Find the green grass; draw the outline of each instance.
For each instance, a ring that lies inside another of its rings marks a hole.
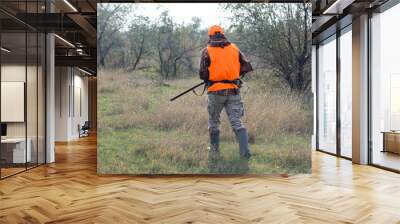
[[[98,111],[99,126],[98,141],[98,173],[117,174],[235,174],[247,173],[256,174],[309,173],[311,168],[310,131],[312,125],[309,121],[310,111],[305,111],[296,99],[282,95],[277,96],[271,95],[265,96],[258,93],[244,97],[245,103],[248,103],[247,114],[244,118],[252,140],[250,147],[254,156],[248,161],[239,157],[239,148],[225,115],[222,114],[220,154],[212,154],[207,151],[208,141],[206,97],[185,96],[177,102],[169,103],[169,98],[198,80],[179,80],[172,82],[167,86],[156,85],[145,81],[138,81],[131,78],[132,74],[120,74],[121,78],[112,78],[103,71],[99,78]],[[281,111],[277,115],[276,110]]]
[[[224,173],[229,174],[244,173],[261,174],[300,173],[305,173],[309,172],[310,166],[309,167],[310,160],[301,160],[296,158],[297,154],[302,153],[295,150],[303,150],[309,147],[308,143],[304,137],[300,136],[287,136],[270,143],[258,142],[255,144],[249,144],[252,150],[253,156],[248,163],[239,157],[239,151],[237,143],[233,141],[222,141],[220,148],[221,150],[220,155],[209,155],[206,143],[197,150],[189,146],[194,137],[188,133],[182,133],[178,131],[165,132],[154,129],[136,128],[135,129],[100,131],[99,136],[100,161],[98,170],[102,173],[107,173],[170,174],[186,173],[191,174],[198,173],[202,174],[213,173]],[[171,149],[162,146],[165,139],[172,141],[182,139],[187,141],[187,148],[180,148],[183,146],[178,144],[175,146],[180,150],[173,150],[174,154],[179,152],[180,156],[165,152]],[[207,161],[198,160],[198,156],[206,155]],[[153,148],[158,148],[157,152]],[[202,138],[206,139],[207,135]]]

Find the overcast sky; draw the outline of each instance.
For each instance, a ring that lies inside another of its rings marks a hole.
[[[153,20],[157,19],[161,12],[167,9],[176,22],[181,23],[190,23],[192,17],[199,17],[202,21],[201,28],[207,28],[212,25],[218,24],[226,27],[229,23],[227,17],[230,15],[220,7],[218,3],[161,3],[140,3],[136,5],[138,5],[140,12],[135,12],[135,14],[145,15],[149,17]]]

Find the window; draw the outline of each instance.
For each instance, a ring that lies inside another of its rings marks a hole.
[[[342,156],[350,158],[352,157],[352,38],[351,25],[343,30],[340,39],[340,144],[340,152]]]
[[[336,36],[333,36],[319,45],[318,52],[318,100],[318,149],[324,151],[332,153],[336,153],[336,83],[336,39],[335,41]]]
[[[37,30],[28,26],[22,22],[19,22],[10,16],[0,12],[0,17],[11,22],[7,23],[0,23],[0,45],[1,49],[0,66],[0,82],[1,102],[0,106],[2,137],[0,147],[0,178],[4,178],[11,175],[18,173],[45,163],[45,60],[46,56],[45,49],[45,35]],[[18,2],[19,13],[40,13],[45,1],[36,1],[34,2]],[[15,5],[15,2],[1,2],[0,6],[9,5]]]
[[[371,64],[372,68],[371,75],[371,109],[370,113],[371,119],[371,127],[372,153],[371,155],[373,164],[393,169],[400,170],[400,100],[400,65],[399,61],[400,43],[400,32],[396,28],[400,19],[400,5],[397,5],[379,14],[375,14],[371,19],[371,48]]]

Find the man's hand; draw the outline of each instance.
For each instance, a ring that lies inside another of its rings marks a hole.
[[[253,71],[252,65],[250,63],[247,59],[242,53],[242,52],[239,53],[240,69],[240,76],[243,77],[244,77],[244,75],[252,71]]]

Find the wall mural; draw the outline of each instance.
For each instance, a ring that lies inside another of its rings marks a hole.
[[[98,10],[98,173],[105,174],[289,174],[311,173],[311,136],[313,129],[313,102],[311,90],[311,4],[240,3],[236,4],[170,3],[100,3]]]

